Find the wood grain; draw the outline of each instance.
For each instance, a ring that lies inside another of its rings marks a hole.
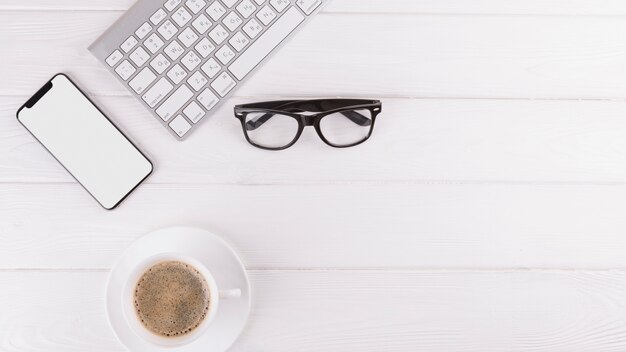
[[[365,352],[451,351],[622,352],[626,349],[624,321],[626,282],[626,219],[622,214],[626,197],[626,2],[619,0],[335,0],[299,34],[186,143],[176,143],[85,49],[135,0],[0,0],[0,47],[4,48],[0,70],[0,351],[123,351],[107,324],[104,309],[104,289],[107,272],[123,250],[139,236],[165,226],[188,225],[211,229],[233,245],[249,268],[254,291],[254,309],[248,327],[232,351]],[[15,111],[48,77],[60,71],[68,72],[157,163],[156,174],[115,212],[103,211],[15,121]],[[283,153],[264,153],[247,145],[230,109],[233,104],[284,97],[354,96],[384,98],[385,110],[372,140],[358,148],[340,151],[329,148],[308,132],[296,147]]]
[[[154,160],[157,169],[149,183],[292,184],[318,184],[364,182],[422,182],[470,183],[483,182],[510,183],[626,183],[626,133],[626,102],[501,101],[497,100],[425,100],[385,99],[383,112],[372,139],[362,146],[345,150],[336,150],[324,145],[311,128],[291,150],[277,153],[257,150],[245,141],[239,122],[232,115],[232,104],[270,99],[266,97],[233,100],[213,116],[186,143],[178,143],[132,98],[115,97],[107,98],[97,97],[96,101]],[[74,182],[67,174],[15,119],[14,114],[26,97],[0,97],[0,151],[0,182]]]
[[[349,13],[393,13],[462,14],[504,14],[527,15],[602,15],[613,16],[626,14],[626,6],[622,0],[525,0],[440,0],[436,1],[428,0],[372,0],[368,1],[356,0],[333,0],[323,12],[330,13],[344,12]],[[123,11],[131,6],[136,0],[94,0],[78,2],[74,0],[31,0],[27,1],[19,0],[1,0],[0,5],[0,10],[68,10],[91,11]]]
[[[363,96],[386,97],[594,99],[622,98],[626,89],[626,19],[621,17],[463,16],[377,15],[374,27],[368,14],[321,14],[304,29],[237,92],[238,96],[284,95],[286,91],[299,96]],[[27,18],[5,11],[0,13],[0,46],[13,48],[0,67],[0,95],[29,95],[54,73],[64,70],[85,82],[84,88],[98,95],[127,95],[126,91],[85,49],[118,17],[120,13],[67,11],[36,12]],[[410,33],[411,40],[400,40]]]
[[[619,352],[625,349],[626,332],[622,308],[625,304],[626,276],[623,272],[490,272],[478,273],[321,271],[305,272],[251,272],[251,278],[254,294],[254,304],[250,321],[242,337],[231,351],[334,351],[338,352],[411,351],[508,351],[563,352],[579,351],[594,352]],[[0,274],[0,283],[12,283],[0,291],[0,349],[7,352],[54,351],[124,351],[107,325],[103,302],[106,273],[102,272],[5,272]]]
[[[595,269],[626,268],[626,219],[623,215],[626,186],[488,185],[319,185],[292,186],[152,185],[141,187],[118,211],[104,212],[78,185],[48,185],[0,185],[0,240],[1,245],[0,268],[109,268],[124,249],[134,240],[147,232],[168,226],[187,225],[209,229],[222,236],[240,252],[250,269],[339,268],[414,268],[437,269],[578,268]]]

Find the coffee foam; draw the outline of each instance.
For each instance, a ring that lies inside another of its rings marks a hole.
[[[143,273],[135,287],[134,296],[135,312],[142,323],[148,330],[162,337],[176,337],[190,333],[200,325],[208,313],[210,301],[210,292],[206,280],[198,270],[191,265],[178,261],[167,261],[156,264]]]

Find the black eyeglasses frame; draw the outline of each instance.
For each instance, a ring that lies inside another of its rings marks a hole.
[[[242,128],[246,139],[251,145],[264,150],[278,151],[287,149],[293,146],[300,138],[304,130],[308,126],[313,126],[321,140],[326,144],[335,148],[350,148],[361,144],[365,142],[372,136],[377,116],[382,112],[382,102],[379,100],[355,99],[318,99],[314,100],[292,100],[274,101],[237,105],[234,109],[235,117],[241,121]],[[285,146],[272,148],[254,143],[248,134],[248,129],[246,125],[246,117],[252,113],[261,113],[280,114],[294,118],[298,123],[298,132],[292,141]],[[361,141],[347,145],[338,145],[331,142],[324,136],[321,127],[321,122],[323,118],[329,115],[354,110],[363,110],[363,109],[371,111],[371,125],[368,135]]]

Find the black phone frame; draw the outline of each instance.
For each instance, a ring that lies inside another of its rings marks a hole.
[[[144,182],[151,176],[154,170],[154,164],[124,133],[87,95],[69,76],[63,73],[57,73],[29,99],[20,107],[16,113],[17,120],[42,147],[68,172],[81,186],[100,206],[106,210],[110,211],[115,209],[125,200]],[[52,82],[57,76],[62,76],[66,78],[101,114],[146,160],[150,165],[150,172],[141,180],[125,195],[114,205],[110,208],[108,208],[101,203],[65,166],[20,120],[19,115],[22,110],[26,108],[31,108],[47,93],[53,88]]]

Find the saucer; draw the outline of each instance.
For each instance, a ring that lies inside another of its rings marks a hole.
[[[110,272],[106,292],[106,309],[109,322],[119,341],[130,351],[153,352],[167,351],[184,352],[224,352],[235,342],[245,326],[251,309],[251,295],[249,282],[243,264],[233,249],[220,238],[210,232],[195,228],[175,227],[160,230],[150,233],[137,240],[126,250]],[[204,334],[190,344],[178,347],[160,347],[149,343],[135,334],[124,318],[122,297],[125,285],[134,268],[146,259],[161,253],[178,253],[194,258],[200,262],[211,272],[220,289],[241,289],[241,298],[220,300],[220,305],[215,319]]]

